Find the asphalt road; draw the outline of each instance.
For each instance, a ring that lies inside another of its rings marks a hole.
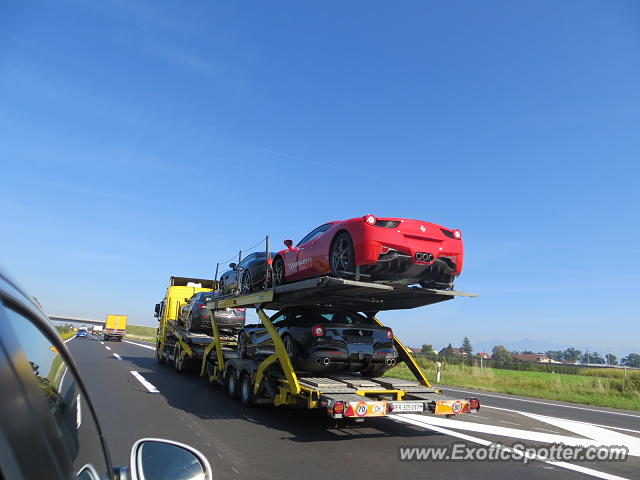
[[[114,465],[127,465],[131,445],[141,437],[160,437],[187,443],[202,451],[212,463],[215,479],[240,478],[289,479],[368,478],[372,479],[419,478],[509,479],[640,478],[640,414],[636,413],[496,394],[477,394],[482,404],[480,412],[449,419],[425,415],[399,415],[333,429],[324,413],[291,408],[262,406],[249,408],[228,397],[222,388],[208,383],[194,374],[178,374],[168,366],[156,363],[153,346],[140,341],[104,342],[90,338],[70,340],[67,344],[78,363],[95,405],[109,445]],[[471,449],[494,442],[512,446],[516,442],[539,447],[561,442],[567,445],[626,445],[631,454],[625,462],[546,462],[540,457],[526,465],[516,460],[502,461],[401,460],[400,447],[447,447],[461,442]],[[462,391],[448,389],[451,394],[470,396]]]

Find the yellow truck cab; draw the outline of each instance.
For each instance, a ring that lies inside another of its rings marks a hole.
[[[126,332],[127,319],[127,315],[107,314],[106,319],[103,330],[103,338],[105,342],[113,338],[121,342]]]
[[[189,299],[197,293],[214,291],[215,280],[172,276],[164,298],[161,302],[155,305],[155,311],[154,316],[159,320],[159,338],[164,338],[165,334],[166,325],[168,321],[177,321],[179,316],[180,309],[187,304]]]

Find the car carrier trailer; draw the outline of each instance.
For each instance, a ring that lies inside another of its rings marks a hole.
[[[404,362],[417,381],[410,381],[389,377],[370,378],[355,374],[316,375],[295,371],[280,336],[264,311],[300,306],[330,306],[370,313],[373,320],[383,326],[374,314],[380,311],[414,308],[450,300],[458,296],[475,297],[476,295],[455,291],[388,285],[329,277],[320,277],[279,286],[251,294],[232,296],[220,296],[207,305],[212,319],[212,334],[191,333],[174,321],[168,321],[159,328],[156,355],[159,362],[171,361],[176,371],[195,370],[210,381],[223,384],[231,396],[239,398],[246,405],[264,404],[285,405],[314,409],[324,409],[333,419],[379,417],[394,413],[429,413],[439,415],[454,415],[477,411],[481,406],[476,398],[457,398],[444,395],[441,390],[432,386],[406,347],[394,336],[393,341],[398,353],[398,363]],[[262,360],[238,358],[237,335],[226,331],[221,331],[215,321],[215,310],[231,307],[255,308],[258,317],[269,333],[275,352]]]

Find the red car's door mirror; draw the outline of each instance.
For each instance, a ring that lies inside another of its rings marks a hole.
[[[286,239],[288,240],[284,240],[284,244],[289,250],[293,250],[293,241],[290,239]]]

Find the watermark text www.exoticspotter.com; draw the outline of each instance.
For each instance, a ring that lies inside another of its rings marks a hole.
[[[527,465],[531,460],[560,462],[579,461],[596,462],[627,461],[629,449],[625,446],[569,446],[562,443],[557,443],[541,446],[528,445],[521,443],[516,443],[509,445],[493,443],[487,446],[475,446],[460,442],[444,446],[420,447],[400,447],[399,452],[401,461],[506,461],[516,461]]]

